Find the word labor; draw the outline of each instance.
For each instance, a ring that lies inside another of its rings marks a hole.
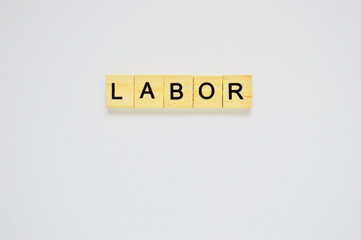
[[[112,108],[208,108],[252,108],[252,75],[246,75],[203,76],[176,75],[106,75],[106,106]]]

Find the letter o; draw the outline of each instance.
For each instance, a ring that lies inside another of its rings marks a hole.
[[[199,88],[199,93],[200,97],[202,97],[204,99],[208,99],[212,98],[215,92],[214,87],[211,83],[207,82],[205,82],[201,84]],[[202,92],[202,88],[206,85],[209,85],[211,88],[211,94],[208,96],[204,96]]]

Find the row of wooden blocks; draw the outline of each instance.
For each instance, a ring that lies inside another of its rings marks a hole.
[[[113,108],[252,108],[252,75],[246,75],[203,76],[179,75],[106,75],[106,107]]]

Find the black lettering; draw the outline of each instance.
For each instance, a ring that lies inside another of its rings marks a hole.
[[[182,98],[183,97],[182,86],[180,83],[171,83],[170,86],[170,98],[173,100],[177,100]],[[179,94],[179,96],[174,96],[174,92],[180,93]],[[177,86],[178,88],[179,89],[174,89],[174,86]]]
[[[152,90],[150,86],[149,82],[146,82],[140,96],[140,98],[143,98],[144,94],[150,94],[152,99],[153,99],[155,98]],[[145,90],[148,88],[150,90]]]
[[[115,96],[115,83],[112,83],[112,99],[122,99],[122,97],[120,96]]]
[[[229,99],[232,100],[232,93],[236,93],[240,99],[243,99],[242,94],[241,96],[240,92],[242,89],[242,85],[239,83],[229,83]],[[238,89],[232,89],[232,86],[238,86]]]
[[[215,92],[214,87],[211,83],[207,82],[203,83],[202,83],[199,88],[199,95],[204,99],[208,99],[212,98]],[[208,85],[210,86],[212,91],[210,95],[206,97],[206,96],[203,95],[202,90],[203,86],[206,86],[204,85]]]

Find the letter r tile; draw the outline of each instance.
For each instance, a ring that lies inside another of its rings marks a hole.
[[[223,78],[223,108],[252,108],[252,75],[224,75]]]

